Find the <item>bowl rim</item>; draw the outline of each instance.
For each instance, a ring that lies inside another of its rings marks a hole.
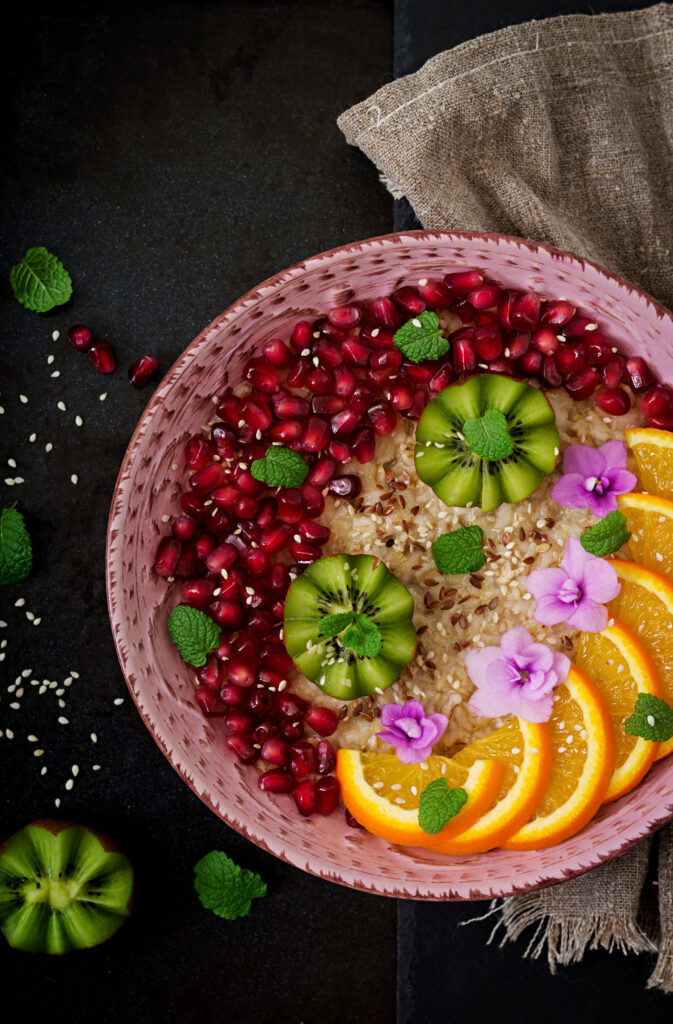
[[[653,309],[658,319],[669,319],[673,323],[673,315],[667,308],[638,286],[589,259],[548,244],[512,235],[494,232],[411,229],[374,236],[341,245],[307,257],[270,276],[243,294],[204,327],[172,364],[150,397],[129,440],[115,483],[111,501],[106,534],[105,565],[107,607],[116,652],[129,693],[147,729],[159,748],[182,780],[205,805],[232,829],[268,853],[308,873],[351,889],[382,896],[429,901],[452,901],[490,899],[544,889],[579,876],[614,859],[660,829],[673,818],[673,789],[669,807],[649,820],[643,831],[624,840],[622,844],[604,854],[587,853],[587,863],[564,868],[562,877],[547,875],[512,886],[498,895],[485,885],[482,892],[464,882],[454,887],[446,881],[444,891],[410,892],[397,890],[383,882],[379,887],[359,879],[347,880],[332,872],[328,874],[312,866],[307,859],[292,859],[280,842],[276,847],[251,833],[243,823],[232,819],[215,804],[208,793],[198,791],[186,772],[177,762],[139,704],[130,681],[126,653],[121,645],[123,623],[114,609],[114,599],[121,587],[121,581],[113,575],[111,561],[111,540],[118,523],[124,519],[125,509],[117,500],[125,477],[138,454],[138,439],[162,398],[182,372],[183,364],[189,364],[192,352],[204,342],[211,332],[232,318],[236,310],[257,299],[261,291],[282,284],[314,261],[361,253],[363,249],[382,244],[403,245],[406,238],[430,243],[440,241],[476,241],[512,244],[533,253],[542,251],[554,260],[579,264],[582,269],[589,267],[602,276],[637,296]]]

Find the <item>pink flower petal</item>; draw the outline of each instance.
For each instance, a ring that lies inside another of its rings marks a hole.
[[[612,600],[619,594],[621,587],[618,575],[614,567],[601,558],[595,558],[596,565],[591,565],[585,574],[583,590],[584,597],[600,604],[605,604]]]
[[[579,630],[586,632],[600,632],[607,626],[608,618],[608,612],[605,606],[589,599],[585,597],[568,618],[568,625]]]
[[[628,470],[619,468],[610,470],[606,475],[609,481],[610,493],[617,494],[624,494],[634,490],[637,485],[637,479],[635,475]]]
[[[547,569],[534,570],[529,573],[526,581],[527,589],[530,594],[537,598],[552,594],[556,594],[567,579],[567,575],[563,569],[559,568],[549,568]]]
[[[600,475],[604,470],[606,463],[604,451],[605,445],[598,449],[582,444],[574,444],[565,449],[563,457],[563,475],[578,474],[584,478]]]
[[[553,595],[546,595],[537,600],[533,614],[533,619],[541,625],[550,626],[566,621],[569,611],[574,607],[561,601]]]
[[[626,446],[623,441],[617,439],[605,443],[599,447],[597,451],[604,458],[604,464],[607,469],[624,469],[627,464],[627,451]],[[593,473],[590,475],[599,475]]]
[[[480,648],[473,648],[468,651],[465,657],[465,664],[469,675],[476,686],[480,686],[485,679],[491,666],[494,662],[502,659],[502,654],[500,648],[495,646]]]
[[[591,494],[584,486],[585,476],[575,473],[570,473],[562,476],[554,485],[551,492],[552,499],[566,508],[585,508],[588,503],[588,498]]]
[[[409,748],[398,748],[396,752],[399,761],[406,764],[417,764],[427,760],[431,756],[432,748],[428,747],[420,749]]]
[[[553,694],[549,693],[537,700],[532,700],[526,697],[522,691],[513,697],[511,712],[524,721],[531,723],[540,723],[548,721],[551,715],[553,708]]]

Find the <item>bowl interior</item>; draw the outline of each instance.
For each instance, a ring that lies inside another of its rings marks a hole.
[[[551,849],[521,853],[499,850],[463,857],[443,857],[432,852],[393,846],[362,831],[346,827],[341,812],[328,817],[299,818],[290,796],[270,798],[258,789],[255,772],[241,765],[225,745],[221,721],[204,719],[193,700],[193,678],[168,638],[166,620],[169,609],[180,600],[177,593],[151,571],[155,548],[166,528],[161,516],[177,514],[183,471],[183,446],[186,438],[214,418],[213,398],[228,382],[237,383],[242,362],[272,336],[286,337],[297,318],[312,318],[353,297],[371,299],[423,277],[436,277],[457,266],[476,267],[506,286],[568,299],[591,315],[628,353],[644,355],[666,380],[673,379],[673,319],[669,312],[631,285],[574,256],[520,239],[472,233],[413,232],[372,239],[317,256],[272,278],[242,298],[203,331],[166,376],[143,415],[123,461],[112,504],[108,534],[107,575],[110,615],[119,657],[132,696],[154,738],[181,776],[216,814],[255,843],[299,867],[341,884],[405,898],[470,899],[492,897],[549,885],[582,872],[618,854],[673,816],[673,760],[658,762],[634,792],[603,809],[578,835]]]

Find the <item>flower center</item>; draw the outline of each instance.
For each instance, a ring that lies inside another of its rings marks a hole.
[[[582,598],[582,591],[577,582],[573,578],[568,578],[562,585],[559,590],[557,596],[560,601],[565,604],[575,604]]]
[[[421,727],[419,722],[416,719],[409,717],[398,719],[395,724],[411,739],[419,737],[421,733]]]
[[[610,483],[608,478],[605,476],[598,477],[594,476],[585,479],[584,484],[584,489],[602,496],[609,490]]]

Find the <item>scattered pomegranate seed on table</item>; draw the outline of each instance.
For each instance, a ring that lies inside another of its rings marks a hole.
[[[143,355],[136,360],[129,368],[128,375],[130,383],[137,388],[141,388],[145,386],[154,375],[158,368],[158,361],[155,356],[147,355]]]
[[[87,349],[92,362],[95,367],[99,372],[107,374],[114,372],[116,368],[116,359],[113,347],[109,342],[101,340],[95,342]]]

